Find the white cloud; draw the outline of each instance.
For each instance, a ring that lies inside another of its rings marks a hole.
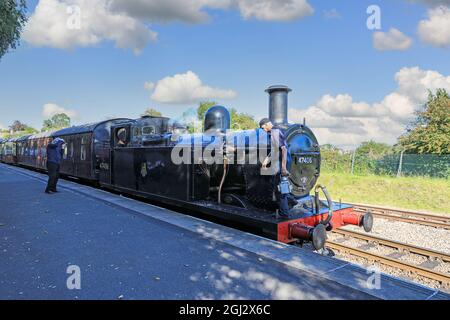
[[[126,12],[131,15],[152,22],[162,22],[179,21],[187,23],[197,23],[206,21],[210,18],[204,9],[237,9],[245,19],[255,18],[259,20],[276,21],[289,21],[299,19],[305,16],[312,14],[314,10],[306,0],[112,0],[112,8],[119,11]]]
[[[208,20],[209,16],[202,9],[209,5],[210,7],[214,7],[213,1],[193,0],[112,0],[111,5],[111,9],[120,12],[124,12],[132,16],[151,22],[166,22],[179,21],[187,23],[200,23]],[[229,6],[229,1],[224,1],[226,6]],[[220,8],[220,2],[216,3]]]
[[[416,103],[421,103],[425,102],[428,96],[428,89],[434,91],[439,88],[443,88],[450,92],[450,76],[444,76],[437,71],[429,70],[423,70],[418,67],[414,67],[410,68],[403,68],[398,72],[396,73],[395,78],[398,84],[397,92],[401,94],[409,97]]]
[[[435,7],[441,5],[450,5],[450,0],[408,0],[411,2],[419,2],[424,4],[427,6],[431,7]]]
[[[418,34],[421,40],[434,46],[444,48],[450,46],[450,8],[446,6],[440,6],[428,10],[428,20],[420,20],[418,27]]]
[[[155,87],[155,84],[151,82],[145,82],[144,84],[144,88],[149,91],[153,91]]]
[[[413,41],[396,28],[392,28],[387,32],[383,32],[379,31],[373,33],[373,41],[374,47],[378,50],[382,51],[393,50],[405,50],[409,49]]]
[[[366,102],[354,102],[350,94],[340,94],[336,96],[326,95],[320,98],[316,104],[305,109],[289,109],[290,120],[294,122],[302,122],[304,117],[307,119],[307,124],[311,126],[322,144],[329,143],[346,148],[352,148],[364,141],[373,140],[388,143],[395,143],[398,136],[403,133],[408,123],[414,119],[414,112],[423,106],[427,99],[428,89],[434,91],[439,88],[443,88],[450,92],[450,76],[445,76],[435,71],[429,70],[422,70],[417,67],[403,68],[397,72],[395,76],[398,86],[396,90],[386,95],[381,101],[370,104]]]
[[[211,87],[203,84],[199,77],[193,71],[189,71],[183,74],[177,74],[173,76],[169,76],[159,80],[156,84],[147,82],[145,86],[148,90],[152,92],[151,99],[157,102],[171,104],[187,104],[209,99],[230,99],[236,97],[236,93],[231,90],[225,90]]]
[[[317,106],[322,110],[333,116],[352,117],[372,117],[378,115],[380,115],[384,112],[378,108],[373,108],[368,104],[363,102],[359,103],[354,103],[353,99],[350,95],[346,94],[340,94],[335,97],[329,95],[325,95],[317,102]]]
[[[105,41],[113,41],[118,48],[131,49],[138,55],[150,42],[157,40],[157,33],[148,28],[148,23],[161,23],[179,21],[186,23],[199,23],[207,21],[210,17],[205,10],[210,9],[228,10],[232,9],[239,10],[242,16],[246,19],[254,18],[259,20],[276,21],[292,21],[313,13],[313,9],[306,0],[39,0],[35,10],[30,17],[28,22],[24,29],[23,38],[33,46],[44,46],[62,49],[93,46]]]
[[[109,1],[105,0],[40,0],[35,10],[24,29],[23,38],[29,43],[35,46],[45,46],[63,49],[71,49],[77,47],[83,47],[92,46],[104,41],[113,41],[118,48],[131,49],[138,53],[151,41],[155,41],[158,35],[137,19],[125,14],[112,12],[109,7]],[[73,10],[69,8],[80,8]]]
[[[314,10],[310,4],[305,0],[238,0],[236,1],[242,16],[246,19],[255,18],[259,20],[278,21],[291,21],[313,14]]]
[[[48,103],[43,106],[42,112],[42,116],[46,119],[50,118],[55,115],[60,113],[64,113],[68,115],[71,118],[77,118],[78,114],[75,110],[69,110],[59,106],[56,104],[52,103]]]

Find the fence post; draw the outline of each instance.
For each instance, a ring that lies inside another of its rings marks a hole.
[[[355,174],[354,173],[354,166],[355,162],[356,148],[353,152],[352,156],[351,169],[351,175]]]
[[[402,150],[400,156],[398,168],[397,177],[401,177],[402,173],[402,166],[403,158],[404,150]]]

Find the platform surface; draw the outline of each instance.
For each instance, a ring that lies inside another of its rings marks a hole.
[[[383,276],[381,290],[366,289],[367,274],[364,269],[335,259],[323,257],[303,249],[281,244],[239,231],[69,181],[60,181],[60,194],[44,195],[45,175],[24,169],[0,164],[0,299],[371,299],[376,298],[399,299],[432,299],[449,297],[437,291]],[[68,290],[66,283],[68,277],[67,266],[77,265],[81,272],[81,290]]]

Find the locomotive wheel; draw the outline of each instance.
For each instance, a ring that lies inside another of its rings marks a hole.
[[[371,232],[373,227],[373,220],[374,220],[373,216],[371,212],[367,212],[362,218],[362,223],[361,223],[363,227],[366,232]]]
[[[318,224],[314,229],[312,233],[312,239],[313,247],[317,250],[324,248],[327,236],[326,231],[326,227],[322,224]]]

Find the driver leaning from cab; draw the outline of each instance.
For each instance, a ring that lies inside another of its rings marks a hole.
[[[122,128],[117,132],[117,136],[118,140],[117,145],[119,147],[125,147],[127,146],[126,139],[126,130]]]

